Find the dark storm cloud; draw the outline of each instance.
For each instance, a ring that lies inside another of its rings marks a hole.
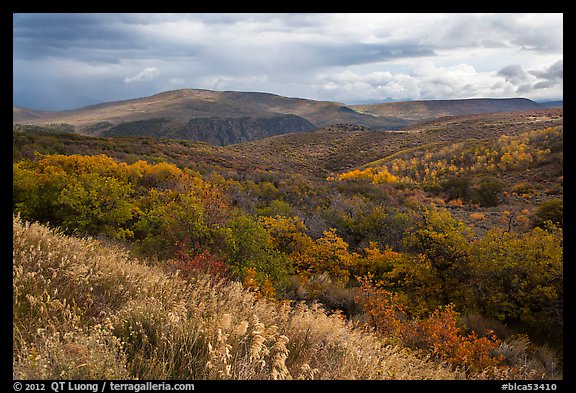
[[[545,79],[549,81],[558,81],[563,80],[563,62],[564,61],[560,60],[544,70],[540,71],[539,70],[531,71],[529,72],[539,78]]]
[[[337,66],[344,66],[371,63],[415,57],[430,57],[435,56],[435,50],[412,43],[394,43],[390,44],[372,43],[344,43],[331,46],[320,46],[315,49],[320,56],[318,58],[320,62],[326,65]]]
[[[16,14],[14,18],[13,40],[14,46],[14,58],[32,60],[50,57],[79,59],[84,61],[117,62],[120,51],[125,57],[131,51],[135,52],[147,49],[145,45],[129,27],[121,17],[110,14]]]
[[[505,67],[498,71],[498,75],[502,76],[508,81],[515,85],[519,84],[524,83],[530,79],[529,74],[524,71],[520,64],[515,64],[513,65],[509,65]]]
[[[48,57],[66,57],[81,60],[106,60],[108,56],[131,58],[148,57],[158,55],[188,56],[201,54],[218,58],[228,57],[229,52],[249,60],[254,58],[256,65],[260,57],[270,60],[264,53],[267,49],[272,50],[279,63],[297,52],[302,64],[309,65],[327,64],[338,66],[387,60],[392,58],[434,55],[433,50],[413,42],[371,43],[336,41],[321,42],[311,39],[290,41],[289,37],[295,30],[318,26],[317,16],[292,14],[285,15],[267,14],[246,15],[226,14],[204,14],[201,19],[198,15],[188,17],[189,21],[202,27],[197,33],[199,37],[184,33],[175,41],[170,41],[173,36],[165,36],[146,29],[146,26],[187,20],[186,16],[132,15],[110,14],[26,14],[14,16],[14,58],[33,59]],[[254,33],[255,40],[239,39],[234,43],[238,48],[226,47],[227,36],[220,36],[218,30],[224,27],[239,34]],[[278,42],[262,40],[257,37],[264,34],[281,34]],[[257,44],[262,50],[248,53],[239,53],[243,49],[252,49]],[[318,28],[310,30],[311,35],[319,33]],[[211,37],[206,33],[215,33]]]

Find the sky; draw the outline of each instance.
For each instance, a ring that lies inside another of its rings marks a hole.
[[[148,96],[163,91],[187,88],[268,92],[284,96],[333,101],[351,104],[414,100],[523,97],[538,101],[563,100],[563,14],[525,14],[419,13],[401,14],[394,13],[240,14],[211,13],[205,14],[13,14],[13,105],[42,110],[71,109],[93,104]]]

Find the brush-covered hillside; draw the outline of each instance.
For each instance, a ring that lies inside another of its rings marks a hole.
[[[199,272],[185,278],[150,265],[150,261],[131,258],[125,252],[92,239],[70,237],[41,225],[26,223],[15,217],[13,225],[14,325],[14,344],[13,363],[15,379],[361,379],[455,379],[464,376],[442,364],[415,355],[397,346],[388,345],[382,339],[346,321],[338,314],[329,314],[320,307],[310,307],[302,303],[275,302],[260,298],[237,282],[223,281]]]
[[[521,368],[496,366],[494,362],[486,362],[488,366],[473,373],[424,353],[393,345],[381,335],[375,334],[347,320],[337,313],[329,313],[317,305],[271,301],[235,282],[216,279],[213,275],[196,271],[184,278],[177,272],[170,272],[152,265],[150,261],[135,259],[120,249],[89,238],[74,238],[36,223],[28,223],[15,216],[13,224],[13,322],[14,332],[13,371],[15,379],[276,379],[441,379],[484,378],[545,377],[553,377],[538,360],[524,361]],[[512,361],[526,341],[494,347],[492,340],[463,336],[454,338],[452,345],[482,356],[481,347],[494,348]],[[451,318],[453,310],[449,309],[425,327],[449,338],[459,333]]]
[[[67,111],[53,112],[34,111],[15,107],[13,112],[14,124],[55,125],[65,124],[70,128],[82,134],[120,137],[125,136],[150,136],[159,138],[182,139],[207,142],[216,145],[226,145],[254,140],[285,133],[311,131],[319,127],[335,123],[351,123],[380,128],[391,126],[405,125],[407,123],[389,116],[378,118],[368,114],[360,114],[340,103],[284,97],[267,93],[199,90],[200,89],[184,89],[160,93],[148,97],[116,102],[105,103]]]
[[[540,111],[468,115],[422,122],[400,132],[377,132],[351,125],[341,125],[228,146],[159,138],[85,136],[59,129],[36,127],[15,128],[13,135],[14,287],[14,378],[265,379],[548,379],[563,378],[563,109],[548,109]]]
[[[452,100],[437,100],[394,102],[366,105],[355,105],[351,107],[361,113],[367,113],[376,116],[395,116],[412,121],[419,121],[437,118],[447,116],[456,116],[483,113],[522,111],[542,109],[542,105],[530,100],[522,98],[506,99],[480,99]]]

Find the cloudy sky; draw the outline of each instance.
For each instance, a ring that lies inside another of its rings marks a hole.
[[[447,99],[485,97],[526,97],[537,101],[563,99],[563,14],[359,14],[212,14],[13,14],[13,104],[34,109],[54,110],[69,109],[102,102],[147,96],[158,92],[183,88],[269,92],[285,96],[336,101],[349,104],[424,99]]]

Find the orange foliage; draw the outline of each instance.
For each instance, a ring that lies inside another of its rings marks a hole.
[[[255,268],[248,268],[242,282],[243,286],[248,289],[254,292],[257,298],[275,298],[276,292],[267,274],[262,284],[258,283],[257,272]]]
[[[456,365],[465,365],[471,372],[479,372],[486,368],[499,365],[502,359],[491,355],[492,351],[500,346],[501,342],[492,331],[486,331],[486,337],[479,337],[475,331],[467,334],[458,325],[459,313],[454,310],[454,304],[438,308],[428,319],[416,321],[410,333],[419,335],[432,355],[446,360],[450,363]]]
[[[372,275],[369,275],[365,278],[358,279],[362,282],[355,300],[363,306],[365,312],[370,316],[372,323],[378,333],[389,338],[402,341],[407,332],[408,325],[407,308],[400,300],[398,294],[373,285],[371,282]]]
[[[398,294],[387,290],[378,285],[371,284],[371,276],[359,279],[361,283],[356,300],[361,304],[378,333],[402,345],[428,352],[432,356],[446,361],[455,366],[464,366],[466,371],[476,373],[501,364],[503,358],[492,356],[493,351],[500,346],[501,342],[492,331],[487,331],[485,337],[479,337],[476,332],[467,333],[459,325],[459,313],[455,311],[453,304],[436,309],[427,319],[413,319],[409,317],[406,306],[401,300]]]

